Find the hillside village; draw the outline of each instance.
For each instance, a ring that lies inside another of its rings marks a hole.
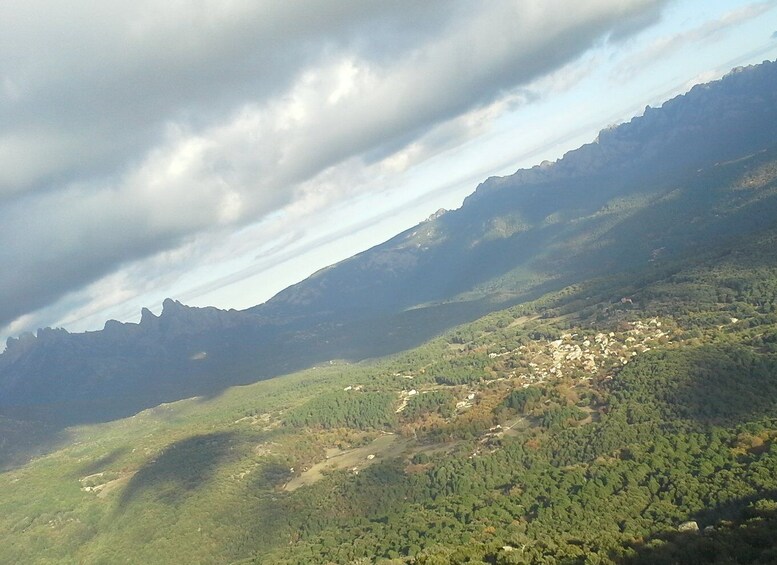
[[[356,474],[380,458],[403,454],[410,456],[421,451],[453,448],[461,437],[455,430],[460,422],[479,422],[479,430],[475,435],[476,447],[471,456],[478,456],[485,450],[492,452],[499,447],[498,440],[506,435],[514,435],[516,429],[541,425],[541,416],[551,403],[550,397],[528,414],[515,416],[500,410],[512,391],[536,387],[556,392],[554,400],[578,405],[584,417],[569,423],[581,425],[591,422],[600,408],[593,399],[597,397],[591,390],[617,377],[618,372],[635,357],[658,345],[664,346],[679,339],[681,332],[672,321],[651,318],[620,324],[618,331],[564,333],[556,340],[538,339],[506,351],[487,353],[486,377],[463,385],[440,384],[427,377],[434,367],[424,367],[413,373],[396,374],[398,387],[393,410],[399,420],[393,429],[375,437],[371,443],[346,449],[329,448],[327,458],[313,465],[300,468],[285,490],[293,490],[320,480],[323,472],[344,469]],[[406,418],[408,406],[426,396],[442,394],[453,403],[449,412],[432,410],[410,418]],[[483,355],[490,346],[470,344],[457,350],[458,359]],[[342,395],[365,393],[365,384],[350,384],[342,389]],[[477,342],[488,341],[485,333]]]

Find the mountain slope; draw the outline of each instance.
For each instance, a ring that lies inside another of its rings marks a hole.
[[[590,266],[591,247],[626,257],[633,264],[650,258],[651,251],[622,244],[621,235],[611,241],[614,229],[632,233],[631,243],[643,240],[645,226],[632,224],[631,216],[665,213],[654,205],[674,190],[696,182],[689,197],[704,206],[715,196],[704,194],[706,182],[715,182],[717,163],[740,159],[777,144],[777,63],[765,63],[757,67],[737,70],[718,82],[699,86],[624,125],[601,132],[597,141],[567,154],[557,163],[521,170],[509,177],[488,179],[458,210],[443,214],[398,236],[388,242],[328,269],[280,293],[255,311],[288,315],[289,311],[305,315],[350,312],[355,315],[401,309],[432,301],[447,300],[519,268],[527,273],[517,273],[506,283],[490,287],[514,292],[533,287],[537,278],[575,276],[581,271],[612,267],[599,261]],[[687,219],[693,219],[693,210],[684,210]]]
[[[419,343],[445,329],[485,313],[599,275],[666,261],[690,250],[707,248],[742,234],[775,226],[777,207],[777,63],[768,63],[734,72],[721,81],[698,87],[628,123],[602,132],[597,141],[572,152],[554,164],[522,170],[509,177],[488,179],[458,210],[440,214],[381,245],[324,270],[276,295],[269,302],[242,312],[189,308],[168,299],[159,319],[146,310],[140,324],[107,323],[104,331],[73,335],[61,330],[46,330],[11,341],[0,359],[0,414],[16,418],[46,420],[60,425],[114,419],[163,402],[195,395],[215,394],[232,384],[252,382],[336,358],[358,359],[400,351]]]
[[[740,237],[705,254],[690,252],[672,261],[650,263],[633,272],[593,280],[484,317],[400,355],[348,365],[329,365],[235,389],[209,400],[192,399],[157,407],[120,421],[70,429],[66,445],[0,476],[0,562],[17,563],[271,563],[275,564],[588,563],[724,562],[773,563],[776,545],[773,531],[777,482],[777,229]]]

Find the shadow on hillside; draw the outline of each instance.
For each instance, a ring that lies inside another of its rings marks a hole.
[[[759,353],[747,347],[734,344],[688,345],[682,348],[655,351],[644,355],[625,368],[613,386],[622,389],[636,402],[647,406],[657,405],[663,419],[696,422],[705,427],[709,425],[735,425],[744,421],[758,418],[774,410],[777,397],[777,381],[773,378],[777,371],[777,362],[771,355]]]
[[[126,447],[115,449],[103,456],[91,462],[80,468],[77,474],[79,477],[92,475],[94,474],[103,472],[130,450]]]
[[[231,359],[231,371],[221,371],[221,381],[214,386],[203,386],[196,395],[208,400],[217,397],[231,386],[249,384],[302,370],[334,360],[354,362],[396,354],[415,348],[459,325],[473,321],[491,312],[507,308],[516,304],[531,301],[563,284],[552,284],[548,284],[529,293],[510,295],[505,293],[496,298],[447,303],[411,309],[392,315],[339,322],[321,322],[311,328],[280,331],[268,341],[256,342],[247,357],[236,352]]]
[[[686,564],[690,565],[713,564],[743,564],[764,565],[777,563],[777,503],[772,492],[770,497],[755,501],[739,501],[740,512],[736,520],[727,522],[715,522],[711,529],[704,531],[705,523],[700,523],[701,531],[672,532],[660,535],[632,546],[635,555],[617,560],[622,565],[669,565]]]
[[[166,359],[159,359],[158,366],[134,367],[128,364],[118,368],[105,386],[116,385],[125,389],[119,394],[93,389],[90,394],[57,402],[30,403],[17,406],[3,406],[0,410],[0,470],[24,465],[31,457],[45,455],[67,444],[68,426],[97,424],[125,418],[166,403],[194,397],[209,399],[217,397],[230,387],[249,384],[302,370],[332,360],[341,359],[355,361],[398,353],[419,345],[455,326],[478,318],[486,313],[536,298],[550,289],[543,288],[529,294],[430,306],[379,318],[290,326],[271,327],[259,333],[239,329],[220,332],[217,343],[212,343],[207,360],[197,363],[165,364]],[[178,356],[176,350],[168,356]]]
[[[233,452],[234,439],[235,433],[215,433],[195,436],[173,443],[155,457],[151,459],[130,479],[121,496],[117,510],[122,511],[136,499],[148,498],[168,504],[177,504],[210,480],[216,471]]]
[[[98,423],[124,418],[163,403],[196,396],[214,398],[231,386],[247,384],[298,371],[335,359],[354,361],[394,354],[416,347],[448,330],[491,312],[534,299],[570,284],[631,271],[638,280],[669,262],[691,261],[723,241],[733,249],[732,236],[773,225],[777,212],[777,196],[768,196],[721,216],[713,212],[720,201],[731,205],[729,193],[705,192],[709,178],[680,192],[679,200],[661,200],[632,214],[624,214],[605,232],[601,218],[582,215],[580,221],[542,226],[501,239],[484,240],[473,246],[450,249],[395,288],[400,305],[414,303],[417,289],[427,284],[442,298],[497,280],[488,291],[494,294],[476,300],[442,303],[404,310],[372,308],[370,299],[380,302],[380,290],[368,284],[363,304],[341,291],[349,309],[341,312],[327,302],[317,307],[333,309],[316,315],[293,307],[291,317],[273,317],[273,311],[259,306],[254,319],[237,325],[165,338],[163,334],[125,343],[108,339],[95,351],[85,345],[98,338],[83,333],[78,339],[86,352],[69,346],[53,366],[64,367],[62,376],[30,379],[30,391],[16,404],[1,407],[3,415],[20,420],[40,420],[48,423],[44,431],[7,437],[19,439],[23,449],[14,449],[13,461],[22,461],[25,454],[38,454],[57,445],[62,430],[70,425]],[[517,207],[513,191],[506,190],[494,195],[497,200],[488,204],[472,225],[451,225],[453,233],[465,234],[492,215],[494,206],[502,197],[505,211]],[[567,207],[581,207],[588,214],[610,198],[605,194],[595,203],[579,189],[565,196]],[[639,290],[631,282],[611,289],[605,300]],[[528,278],[528,273],[553,273],[554,278],[541,283]],[[535,214],[537,218],[555,209],[551,198]],[[657,262],[650,263],[654,247],[667,246]],[[698,222],[685,221],[688,208],[700,213]],[[0,466],[12,460],[0,444]],[[774,253],[761,257],[764,262],[774,261]],[[593,230],[599,235],[587,239],[581,237]],[[453,222],[457,215],[442,216],[445,222]],[[737,389],[729,389],[736,399]]]
[[[735,345],[725,346],[706,345],[692,349],[686,357],[691,365],[689,372],[690,380],[679,388],[676,403],[684,405],[686,412],[685,416],[708,424],[734,423],[762,415],[774,407],[777,397],[777,383],[773,377],[777,372],[777,363],[770,355],[763,355],[745,347]]]
[[[38,422],[16,420],[0,417],[0,472],[23,466],[32,459],[49,453],[66,445],[70,442],[70,434],[65,430]]]

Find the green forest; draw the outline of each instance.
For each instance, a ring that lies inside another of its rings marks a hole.
[[[454,329],[420,347],[395,356],[358,363],[334,362],[276,379],[229,390],[219,396],[169,403],[117,422],[67,429],[51,449],[25,465],[7,468],[0,476],[0,561],[23,563],[347,563],[351,564],[540,563],[774,563],[777,559],[777,340],[777,233],[767,232],[712,251],[567,288]]]

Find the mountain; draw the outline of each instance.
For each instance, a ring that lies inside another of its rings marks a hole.
[[[110,322],[100,331],[77,334],[48,329],[10,341],[0,375],[0,563],[216,563],[296,565],[314,563],[421,565],[445,563],[542,564],[777,563],[777,158],[773,127],[774,64],[742,70],[599,136],[599,140],[556,162],[484,183],[460,210],[436,214],[416,228],[286,290],[264,305],[241,312],[189,307],[167,299],[159,317],[144,309],[139,325]],[[719,119],[751,124],[753,133],[726,131]],[[354,363],[340,362],[386,351],[398,353]],[[197,393],[201,396],[160,404],[161,399]]]
[[[719,82],[694,87],[689,93],[666,102],[660,109],[650,109],[629,123],[602,131],[597,140],[565,155],[560,161],[519,171],[509,177],[488,179],[456,210],[408,230],[384,244],[327,269],[286,290],[253,311],[309,316],[313,313],[323,316],[391,312],[429,302],[448,300],[473,291],[485,295],[495,291],[520,292],[533,289],[538,278],[574,278],[606,268],[619,268],[648,260],[653,249],[669,242],[675,249],[690,242],[675,242],[683,227],[673,225],[682,215],[692,219],[693,210],[672,211],[673,205],[662,205],[662,198],[684,198],[703,208],[696,211],[702,216],[715,196],[704,188],[720,174],[719,164],[773,148],[777,140],[777,64],[768,62],[755,68],[737,69]],[[669,213],[675,217],[660,223],[673,230],[668,236],[635,221]],[[687,235],[700,241],[720,228],[709,218],[705,227]],[[671,192],[684,187],[683,194]]]
[[[777,313],[777,228],[738,237],[725,244],[582,283],[464,324],[407,352],[354,364],[328,364],[224,391],[216,397],[188,399],[155,407],[118,421],[67,428],[35,459],[20,459],[0,474],[0,563],[145,563],[417,565],[469,563],[515,564],[774,563],[777,551]],[[30,430],[17,426],[11,432],[28,438]],[[0,434],[0,451],[9,436]]]
[[[189,307],[168,299],[159,318],[145,310],[139,325],[108,321],[102,331],[72,334],[60,329],[46,329],[10,340],[0,359],[0,415],[15,419],[44,421],[55,426],[110,420],[165,402],[196,395],[215,395],[230,385],[253,382],[334,359],[360,359],[405,350],[454,325],[590,278],[667,262],[691,251],[702,251],[748,233],[774,227],[777,209],[777,63],[769,62],[736,70],[719,81],[699,86],[620,126],[602,131],[596,141],[569,153],[560,160],[483,182],[458,210],[435,214],[429,220],[367,251],[326,269],[283,291],[264,304],[242,311]]]

